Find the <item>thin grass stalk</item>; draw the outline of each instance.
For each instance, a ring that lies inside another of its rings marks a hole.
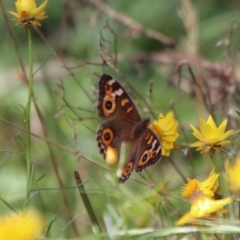
[[[223,184],[224,182],[223,183],[222,175],[220,173],[220,169],[219,164],[216,159],[215,152],[211,151],[210,150],[210,154],[209,154],[215,168],[217,173],[219,174],[218,182],[219,186],[219,190],[220,196],[224,196],[225,194],[225,189]],[[223,217],[227,219],[228,217],[229,219],[228,206],[225,206],[226,214],[223,214]],[[224,239],[229,239],[225,237],[227,236],[224,236],[223,240]]]
[[[26,147],[25,152],[26,156],[27,168],[27,180],[26,195],[25,204],[27,204],[28,200],[31,190],[32,179],[31,166],[31,134],[30,130],[31,126],[30,118],[31,112],[31,104],[33,88],[33,63],[32,44],[32,34],[31,29],[29,26],[27,29],[28,38],[29,58],[29,80],[28,93],[27,104],[25,110],[25,115],[26,135]]]
[[[215,168],[217,173],[219,174],[218,182],[220,190],[220,193],[223,197],[224,190],[221,177],[219,165],[216,159],[215,152],[210,151],[209,154]]]

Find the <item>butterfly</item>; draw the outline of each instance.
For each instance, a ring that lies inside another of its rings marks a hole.
[[[161,157],[161,145],[156,135],[148,126],[150,122],[149,118],[141,120],[137,109],[133,102],[127,93],[117,80],[106,74],[104,74],[99,78],[98,95],[98,103],[97,108],[99,117],[103,120],[103,123],[98,127],[96,140],[101,153],[106,160],[107,151],[109,147],[113,148],[117,154],[117,158],[118,160],[122,142],[127,142],[132,143],[124,165],[122,171],[119,181],[123,183],[128,180],[133,170],[140,172],[159,161]]]

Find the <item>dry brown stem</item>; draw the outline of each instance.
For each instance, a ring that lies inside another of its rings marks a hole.
[[[173,39],[153,30],[145,27],[136,21],[129,17],[113,9],[107,5],[101,0],[87,0],[96,7],[102,12],[114,19],[122,24],[123,24],[130,28],[134,32],[143,34],[150,38],[152,38],[158,41],[167,46],[173,46],[175,43]]]

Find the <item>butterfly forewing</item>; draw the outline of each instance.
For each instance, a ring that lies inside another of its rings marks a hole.
[[[99,87],[98,108],[98,112],[100,117],[107,120],[114,119],[121,121],[131,122],[135,123],[141,120],[137,110],[133,102],[122,86],[113,78],[107,74],[103,74],[100,78],[99,83]]]

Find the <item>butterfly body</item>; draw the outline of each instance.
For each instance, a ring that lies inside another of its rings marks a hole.
[[[103,74],[100,78],[99,83],[99,88],[98,105],[97,107],[100,118],[104,121],[99,127],[97,133],[97,141],[100,152],[105,158],[109,147],[115,149],[117,154],[117,159],[119,159],[119,155],[122,142],[129,142],[131,145],[127,159],[122,171],[122,174],[120,178],[120,182],[125,182],[130,176],[134,168],[138,172],[140,172],[147,167],[156,163],[161,158],[161,147],[158,139],[154,132],[150,129],[148,127],[150,120],[149,118],[142,120],[141,119],[137,110],[132,100],[124,89],[117,81],[107,74]]]

